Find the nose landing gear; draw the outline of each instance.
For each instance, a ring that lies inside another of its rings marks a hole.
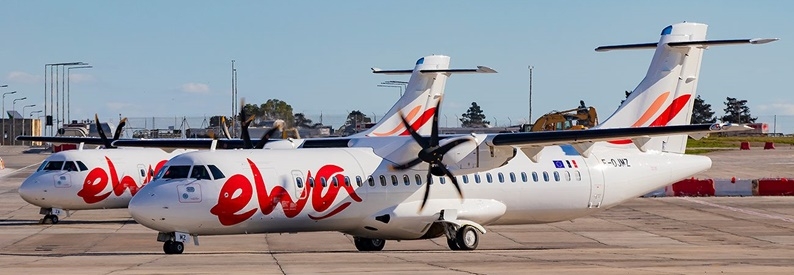
[[[164,242],[163,249],[163,251],[167,254],[182,254],[184,250],[184,243],[182,242],[169,240],[169,241]]]

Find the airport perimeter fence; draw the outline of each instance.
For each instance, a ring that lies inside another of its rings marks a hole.
[[[187,129],[193,128],[198,129],[210,127],[210,116],[185,116],[181,117],[129,117],[124,132],[124,137],[132,137],[135,133],[156,131],[164,134],[170,131],[173,135],[175,129],[179,133],[185,133]],[[767,126],[767,133],[771,134],[776,133],[779,135],[790,135],[794,134],[794,115],[757,115],[756,123],[765,123]],[[323,123],[323,125],[329,126],[337,132],[345,123],[347,115],[343,114],[331,114],[323,113],[322,115],[318,114],[306,114],[306,117],[312,120],[312,123]],[[501,117],[494,116],[485,118],[490,122],[492,127],[506,127],[519,125],[527,122],[526,117],[511,117],[503,116]],[[460,114],[442,114],[439,118],[439,127],[461,127]],[[378,114],[370,113],[367,117],[373,119],[381,119],[383,114]],[[118,124],[118,118],[108,121],[116,125]]]

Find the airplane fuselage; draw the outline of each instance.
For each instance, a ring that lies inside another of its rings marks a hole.
[[[152,180],[157,171],[172,157],[186,150],[178,150],[168,153],[160,149],[136,148],[119,149],[73,150],[60,152],[52,155],[43,161],[40,167],[19,186],[19,194],[27,202],[43,208],[53,208],[69,210],[103,209],[114,208],[126,208],[132,196],[136,194],[141,187]]]
[[[389,168],[392,163],[375,154],[371,148],[335,148],[304,150],[247,150],[191,152],[172,158],[158,177],[143,188],[131,202],[130,209],[132,216],[141,224],[162,232],[181,232],[198,235],[322,231],[339,231],[357,236],[386,239],[415,239],[434,236],[427,235],[430,225],[438,220],[441,211],[455,211],[458,219],[472,221],[480,225],[545,223],[574,219],[608,208],[709,168],[712,162],[707,157],[665,153],[656,151],[642,152],[632,145],[618,145],[601,142],[594,146],[589,157],[583,157],[569,146],[549,146],[543,149],[539,160],[533,163],[520,149],[507,164],[495,169],[466,174],[455,174],[466,199],[460,199],[448,178],[434,176],[429,200],[423,211],[419,211],[426,179],[426,164],[419,164],[413,170],[393,171]],[[162,175],[173,167],[206,169],[210,165],[215,166],[224,174],[198,179],[187,176],[167,178]]]

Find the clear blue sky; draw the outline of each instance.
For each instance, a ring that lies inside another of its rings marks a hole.
[[[95,114],[117,121],[119,113],[128,117],[230,115],[230,59],[237,61],[239,96],[257,104],[272,98],[283,100],[316,121],[320,113],[342,116],[356,109],[368,114],[383,115],[398,97],[397,89],[375,87],[379,82],[407,78],[373,75],[368,68],[409,69],[421,55],[449,54],[454,68],[488,65],[500,72],[493,75],[455,75],[448,81],[441,124],[455,125],[454,116],[464,113],[473,100],[480,104],[488,117],[502,124],[526,120],[528,113],[528,65],[534,65],[533,118],[549,111],[576,107],[580,99],[598,108],[602,120],[609,116],[624,96],[623,91],[633,89],[644,75],[653,51],[593,52],[596,46],[609,44],[655,42],[663,26],[682,21],[709,23],[708,39],[778,37],[782,40],[768,45],[711,48],[704,57],[698,92],[720,116],[726,95],[747,100],[754,116],[778,115],[778,132],[794,132],[794,93],[790,90],[794,59],[794,1],[603,1],[593,1],[3,1],[0,28],[0,84],[10,85],[0,91],[18,90],[19,94],[5,97],[8,110],[14,97],[27,96],[25,104],[44,106],[44,63],[85,61],[95,68],[72,71],[72,118],[87,119]]]

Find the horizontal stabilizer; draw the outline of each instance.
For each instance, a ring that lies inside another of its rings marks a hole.
[[[689,47],[697,47],[704,48],[710,46],[728,45],[749,44],[765,44],[779,40],[779,38],[755,38],[753,39],[739,39],[717,40],[690,41],[674,42],[666,43],[670,47],[676,48]],[[653,43],[631,44],[604,46],[597,47],[594,51],[603,52],[614,50],[644,49],[655,49],[659,43]]]
[[[477,66],[477,69],[430,69],[420,70],[420,73],[473,73],[498,73],[495,70],[486,66]],[[413,70],[384,70],[377,68],[371,68],[373,73],[380,74],[387,74],[391,75],[402,74],[409,74],[413,73]]]

